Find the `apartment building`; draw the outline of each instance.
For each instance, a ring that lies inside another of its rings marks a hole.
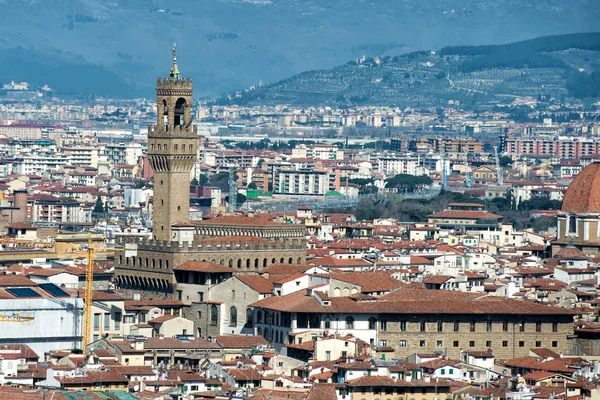
[[[336,189],[336,174],[326,171],[304,169],[298,170],[284,169],[280,169],[273,172],[273,195],[291,195],[314,196],[324,196],[331,191]]]

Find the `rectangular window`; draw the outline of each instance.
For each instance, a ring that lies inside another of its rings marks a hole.
[[[399,343],[399,347],[406,347],[406,340],[400,340]]]
[[[134,323],[134,316],[132,315],[125,315],[124,319],[124,323]]]
[[[386,347],[387,345],[387,340],[380,340],[380,347]]]
[[[519,347],[523,347],[525,346],[525,342],[523,341],[519,341],[518,345]]]
[[[552,347],[558,347],[558,342],[556,341],[552,341]]]
[[[449,368],[449,373],[451,376],[454,372],[453,368]]]
[[[453,343],[453,347],[458,348],[459,346],[459,341],[454,341]]]
[[[470,321],[470,332],[475,332],[476,324],[476,322],[474,321]]]
[[[420,340],[419,342],[419,346],[421,347],[425,347],[426,343],[426,341],[424,340]]]
[[[469,347],[475,347],[475,341],[469,341]]]
[[[542,323],[541,321],[537,321],[536,324],[536,332],[542,332]]]
[[[387,329],[387,320],[381,320],[380,323],[380,330],[382,331],[386,331]]]
[[[525,321],[521,321],[519,325],[519,331],[521,332],[525,332]]]
[[[542,342],[540,341],[536,341],[535,343],[535,347],[537,348],[541,348],[542,346]]]
[[[491,348],[492,346],[492,342],[491,340],[487,340],[486,343],[486,347]]]
[[[325,353],[326,359],[326,361],[330,361],[331,359],[331,351],[326,351]]]
[[[459,321],[455,321],[454,324],[454,332],[459,332],[460,328],[460,323]]]
[[[407,327],[407,321],[405,320],[401,320],[399,326],[400,324],[400,331],[406,331]]]
[[[100,315],[101,314],[97,313],[95,314],[94,315],[93,323],[94,329],[94,331],[99,331],[100,329]]]
[[[425,332],[426,330],[426,323],[425,321],[421,321],[420,324],[420,330],[421,332]]]
[[[119,331],[122,318],[122,313],[120,312],[115,312],[114,315],[114,329]]]
[[[503,332],[508,332],[509,321],[508,323],[508,321],[503,321]]]
[[[552,332],[558,332],[558,323],[556,322],[552,322]]]
[[[445,369],[441,369],[440,371],[441,375],[445,375]]]
[[[104,331],[109,331],[110,329],[110,314],[106,313],[104,315],[104,322],[103,327],[104,325]]]
[[[488,320],[486,326],[486,332],[492,332],[492,324],[491,320]]]
[[[508,341],[502,341],[502,347],[508,347]]]
[[[436,343],[436,347],[439,348],[443,347],[443,341],[441,340],[437,340]]]
[[[438,332],[443,332],[443,321],[439,320],[437,324],[437,328]]]

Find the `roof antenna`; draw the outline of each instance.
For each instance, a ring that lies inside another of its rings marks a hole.
[[[172,52],[173,60],[174,64],[177,60],[176,53],[176,41],[173,45]]]

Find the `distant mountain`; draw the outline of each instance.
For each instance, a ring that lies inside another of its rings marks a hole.
[[[342,106],[365,105],[424,106],[441,106],[455,99],[467,105],[489,101],[509,100],[516,96],[552,96],[558,98],[573,98],[600,97],[600,33],[581,33],[546,37],[502,45],[444,47],[438,51],[420,51],[393,57],[371,58],[362,58],[332,69],[306,72],[281,81],[239,94],[218,99],[217,104],[290,104],[303,106],[321,104]]]
[[[203,96],[219,94],[263,82],[273,82],[303,71],[331,67],[361,56],[393,56],[416,50],[434,48],[455,44],[497,44],[539,36],[597,29],[600,18],[600,8],[595,0],[247,0],[24,0],[18,1],[0,0],[2,19],[0,26],[0,81],[25,80],[37,85],[48,84],[56,91],[126,97],[152,96],[155,76],[166,74],[169,69],[171,44],[177,40],[181,72],[195,79],[196,94]]]

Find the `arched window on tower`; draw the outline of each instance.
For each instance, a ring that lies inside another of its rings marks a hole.
[[[166,128],[168,125],[168,114],[169,108],[167,103],[165,99],[164,98],[162,102],[163,108],[163,123]]]
[[[567,222],[568,234],[576,234],[577,232],[577,220],[575,215],[569,215],[567,218]]]
[[[185,115],[184,117],[186,102],[187,101],[183,98],[179,98],[176,103],[175,105],[174,116],[174,125],[177,126],[182,126],[184,125],[184,121]]]

